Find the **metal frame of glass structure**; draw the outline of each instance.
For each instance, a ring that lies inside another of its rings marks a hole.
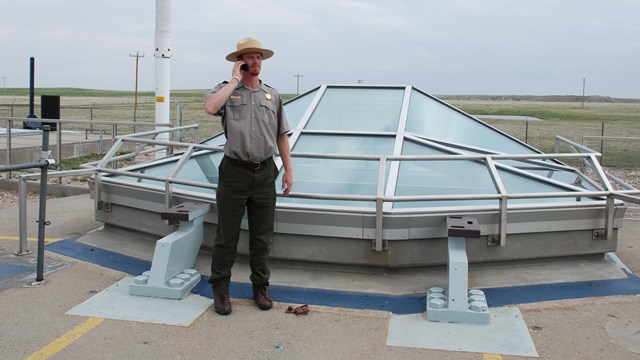
[[[294,260],[389,267],[421,266],[446,263],[446,215],[476,216],[484,236],[469,246],[469,261],[494,261],[602,254],[616,249],[617,228],[621,225],[626,208],[623,202],[615,199],[626,195],[614,190],[593,151],[576,154],[545,154],[418,89],[407,86],[322,85],[286,103],[285,109],[291,129],[290,138],[295,178],[294,191],[287,197],[278,198],[272,257]],[[100,163],[93,190],[96,201],[96,218],[106,224],[163,236],[171,229],[159,220],[159,212],[179,202],[193,200],[212,202],[212,211],[205,219],[205,245],[212,243],[217,219],[215,201],[218,165],[222,156],[223,133],[198,144],[173,143],[134,136],[121,138]],[[108,163],[125,142],[186,148],[182,154],[118,170],[106,168]],[[571,158],[589,164],[596,174],[593,179],[561,161]],[[247,252],[246,231],[241,238],[240,251]]]

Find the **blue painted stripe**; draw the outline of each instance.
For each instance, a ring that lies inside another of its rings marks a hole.
[[[627,278],[621,279],[508,287],[483,289],[490,307],[546,301],[591,297],[640,294],[640,277],[627,273]],[[409,314],[426,312],[425,294],[391,295],[285,286],[272,285],[269,290],[278,302],[347,308],[389,311],[396,314]],[[76,238],[71,238],[46,245],[46,249],[58,253],[136,276],[150,269],[151,263],[145,260],[94,247],[78,242]],[[252,284],[231,282],[230,291],[233,298],[252,299]],[[213,297],[212,290],[207,277],[203,276],[202,279],[192,292],[209,298]]]
[[[5,263],[0,262],[0,280],[1,280],[18,275],[27,273],[34,270],[31,267],[24,265],[20,265]]]
[[[273,298],[280,302],[326,306],[342,308],[361,309],[388,311],[398,314],[407,314],[424,312],[426,308],[426,302],[425,295],[421,294],[399,295],[391,295],[331,290],[275,285],[271,285],[269,289]],[[230,289],[233,298],[246,299],[252,299],[252,284],[232,282]],[[191,292],[211,298],[213,296],[211,287],[205,279],[199,283]]]
[[[78,242],[76,237],[51,243],[46,245],[46,249],[60,254],[115,270],[124,272],[136,276],[141,274],[145,271],[150,270],[151,262],[111,251],[88,245]]]
[[[575,282],[552,284],[545,284],[484,289],[489,307],[496,307],[514,304],[532,303],[536,302],[593,297],[625,295],[631,295],[640,294],[640,278],[636,275],[627,273],[627,277],[620,279]]]

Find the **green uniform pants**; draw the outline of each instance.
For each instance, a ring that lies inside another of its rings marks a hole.
[[[275,180],[278,173],[277,169],[272,159],[268,159],[267,163],[256,170],[249,169],[230,158],[224,157],[219,167],[219,176],[218,189],[216,196],[218,211],[218,222],[216,236],[213,246],[210,283],[213,287],[214,294],[228,293],[232,267],[236,257],[241,222],[246,208],[249,228],[249,245],[251,274],[250,279],[254,285],[268,284],[270,276],[269,261],[269,255],[274,227],[276,196]]]

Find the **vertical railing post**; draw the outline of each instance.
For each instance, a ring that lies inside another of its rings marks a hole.
[[[43,165],[41,168],[39,203],[38,230],[37,268],[36,277],[36,282],[44,281],[44,246],[46,218],[47,177],[48,167]],[[50,128],[47,124],[42,126],[43,132],[42,146],[41,153],[41,162],[45,162],[48,161],[50,152],[49,149],[49,134]]]
[[[375,237],[375,251],[380,252],[384,250],[383,241],[383,209],[384,183],[386,168],[387,157],[383,155],[380,159],[379,169],[379,173],[377,185],[376,206],[376,214]]]
[[[29,253],[27,239],[27,226],[26,222],[27,212],[27,187],[26,178],[22,175],[19,180],[19,247],[17,255],[23,255]]]
[[[6,134],[7,132],[6,143],[6,165],[9,166],[11,165],[12,157],[12,144],[11,140],[12,136],[11,131],[13,125],[13,121],[12,120],[8,120],[7,125],[7,129]],[[10,179],[12,175],[10,169],[6,174],[6,179]]]
[[[57,157],[56,162],[57,160],[56,169],[59,171],[63,170],[62,169],[62,143],[63,145],[62,138],[62,122],[58,122],[56,127],[57,129]],[[62,178],[58,176],[58,183],[62,185]]]

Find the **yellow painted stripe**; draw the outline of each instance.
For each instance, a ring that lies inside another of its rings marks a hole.
[[[502,360],[502,356],[498,354],[483,353],[483,360]]]
[[[15,236],[0,236],[0,240],[4,240],[19,241],[19,237]],[[64,238],[45,238],[45,243],[51,243],[59,241],[64,240]],[[29,241],[36,241],[39,239],[36,237],[27,237],[28,242]]]
[[[90,318],[85,321],[73,329],[47,345],[27,358],[27,360],[43,359],[47,359],[54,355],[66,347],[104,321],[104,318]]]

